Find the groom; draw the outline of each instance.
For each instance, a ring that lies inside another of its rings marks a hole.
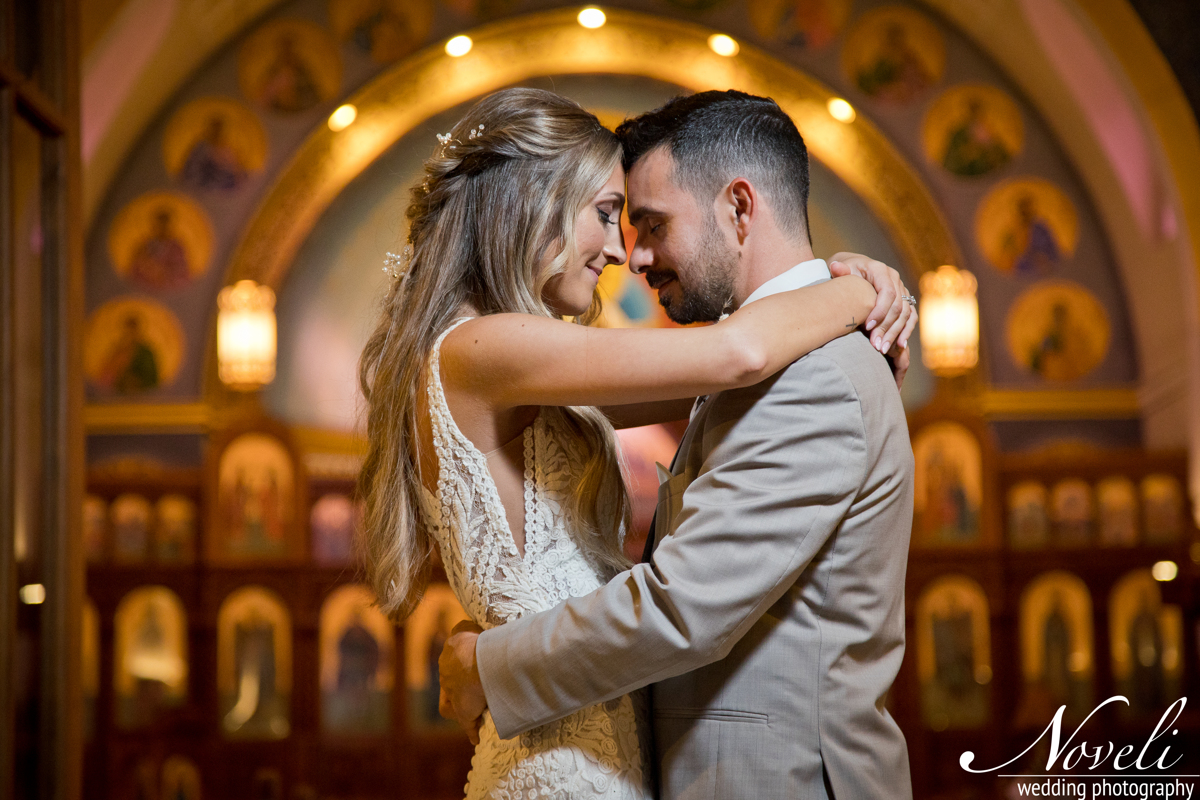
[[[700,398],[668,474],[664,472],[645,560],[591,594],[479,634],[464,631],[453,636],[442,656],[444,701],[461,721],[474,719],[487,705],[501,737],[508,737],[650,684],[654,749],[661,798],[780,798],[911,798],[906,743],[884,702],[903,658],[905,572],[912,516],[913,460],[902,405],[886,361],[863,336],[852,334],[821,347],[758,385]],[[724,310],[830,277],[825,262],[813,258],[807,226],[808,153],[791,119],[770,99],[729,91],[682,97],[617,128],[626,150],[630,219],[639,232],[629,266],[644,274],[670,316],[680,322],[716,320]]]

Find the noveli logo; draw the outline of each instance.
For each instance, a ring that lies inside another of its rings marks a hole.
[[[996,773],[998,777],[1016,778],[1016,795],[1022,797],[1063,797],[1192,798],[1197,775],[1175,775],[1166,773],[1182,759],[1181,747],[1172,748],[1172,738],[1180,733],[1175,725],[1186,705],[1187,697],[1180,698],[1168,707],[1141,748],[1129,743],[1118,749],[1111,740],[1087,740],[1081,732],[1101,709],[1111,704],[1130,704],[1125,696],[1113,696],[1102,702],[1064,739],[1063,716],[1067,706],[1060,706],[1049,724],[1022,752],[1002,764],[980,769],[974,767],[975,754],[970,751],[963,752],[958,762],[963,770],[976,774]],[[1041,742],[1048,738],[1048,751],[1044,774],[1005,774],[1000,771],[1017,763]]]

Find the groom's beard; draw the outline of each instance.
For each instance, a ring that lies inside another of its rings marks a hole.
[[[715,217],[710,219],[703,236],[692,253],[685,257],[688,266],[699,273],[694,280],[693,285],[685,285],[678,274],[674,275],[677,293],[672,299],[659,293],[659,301],[669,318],[677,324],[689,324],[699,322],[716,322],[732,305],[738,254],[728,246],[717,227]],[[663,281],[650,274],[651,285],[659,285]]]

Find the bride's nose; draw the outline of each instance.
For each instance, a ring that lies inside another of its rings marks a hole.
[[[624,236],[620,226],[612,226],[616,229],[609,233],[606,239],[605,245],[603,249],[603,253],[608,263],[613,264],[619,264],[624,263],[627,259],[627,255],[624,242]]]

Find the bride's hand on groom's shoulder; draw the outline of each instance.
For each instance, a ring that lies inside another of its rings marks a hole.
[[[908,365],[907,346],[909,338],[915,328],[918,317],[913,296],[904,285],[899,273],[884,263],[859,254],[839,252],[831,258],[829,265],[832,276],[856,275],[868,281],[877,292],[877,303],[865,320],[863,327],[876,349],[894,358],[898,384],[902,381]],[[896,351],[903,351],[903,367]]]
[[[464,621],[456,625],[445,643],[438,662],[440,691],[439,696],[439,712],[443,717],[457,721],[464,729],[473,745],[479,744],[479,731],[486,702],[475,658],[475,643],[482,628],[470,621]]]

